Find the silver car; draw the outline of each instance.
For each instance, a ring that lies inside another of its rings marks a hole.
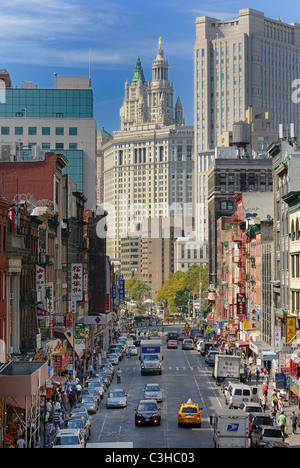
[[[268,442],[279,441],[284,441],[283,435],[281,429],[278,427],[274,426],[262,425],[258,425],[253,431],[251,435],[251,446],[254,447],[264,447]]]
[[[124,390],[120,389],[110,389],[108,393],[106,401],[106,408],[113,408],[124,407],[124,409],[127,405],[127,396]]]
[[[97,403],[95,397],[91,395],[83,395],[78,398],[76,406],[79,408],[86,408],[89,414],[95,414],[97,411]]]
[[[162,391],[160,388],[159,384],[153,383],[147,383],[144,392],[144,397],[146,400],[150,399],[152,400],[153,399],[159,402],[161,402],[163,397]]]

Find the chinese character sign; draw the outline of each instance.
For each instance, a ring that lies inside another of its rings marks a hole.
[[[295,341],[296,331],[296,317],[290,317],[290,316],[286,318],[286,341],[287,343]]]
[[[83,267],[81,263],[75,263],[71,265],[71,300],[76,301],[82,301],[83,299]]]
[[[36,265],[36,291],[39,292],[40,290],[41,294],[41,302],[43,302],[45,298],[45,272],[44,268],[40,267],[41,266]]]
[[[246,299],[246,295],[241,293],[238,293],[237,296],[237,313],[238,317],[245,316],[247,315]]]

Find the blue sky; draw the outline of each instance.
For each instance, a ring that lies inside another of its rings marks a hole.
[[[193,50],[195,39],[195,21],[197,16],[207,15],[222,19],[228,19],[238,17],[239,8],[253,8],[264,12],[265,16],[275,19],[279,16],[283,22],[300,22],[300,10],[298,0],[278,1],[255,0],[246,2],[230,0],[228,2],[201,0],[73,0],[1,0],[0,9],[1,68],[5,68],[9,71],[14,86],[20,86],[23,81],[33,81],[40,88],[54,87],[54,72],[61,76],[71,75],[80,76],[88,76],[90,48],[92,68],[91,76],[94,93],[94,114],[98,127],[103,126],[109,132],[119,129],[119,111],[123,101],[125,80],[131,80],[137,57],[140,56],[146,80],[150,82],[152,74],[152,62],[155,57],[158,46],[158,38],[162,36],[162,46],[169,63],[169,80],[174,84],[175,100],[180,96],[183,106],[186,123],[193,126]]]

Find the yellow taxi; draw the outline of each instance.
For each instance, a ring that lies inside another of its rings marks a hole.
[[[201,414],[202,408],[200,408],[198,404],[195,403],[194,404],[190,398],[186,403],[181,404],[181,407],[179,408],[178,417],[178,427],[180,427],[185,424],[194,425],[198,427],[201,427]]]

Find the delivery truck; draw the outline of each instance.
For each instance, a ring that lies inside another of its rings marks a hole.
[[[210,423],[213,428],[213,442],[215,448],[250,448],[251,445],[249,433],[249,414],[241,409],[233,410],[222,410],[218,409],[210,418]]]
[[[240,356],[236,356],[223,354],[217,354],[215,358],[215,363],[214,368],[212,374],[213,378],[215,378],[217,385],[221,385],[222,381],[226,378],[233,378],[240,379],[241,367],[241,360]]]
[[[163,356],[162,345],[161,340],[150,339],[152,340],[142,340],[141,345],[139,349],[140,352],[139,357],[141,364],[141,375],[150,374],[162,374],[162,366]]]

